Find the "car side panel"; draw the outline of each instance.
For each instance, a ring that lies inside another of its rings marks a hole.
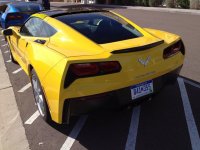
[[[29,71],[29,76],[31,76],[30,73],[30,64],[36,72],[37,75],[41,83],[42,88],[45,95],[50,112],[52,115],[52,110],[58,105],[58,101],[57,103],[52,103],[48,96],[51,92],[46,91],[46,87],[48,87],[49,86],[45,84],[44,79],[46,75],[49,72],[51,72],[52,68],[56,68],[54,66],[60,61],[66,57],[62,55],[53,50],[50,49],[44,45],[39,44],[32,41],[33,42],[30,42],[25,52],[25,58],[27,62],[27,67]],[[54,75],[56,76],[52,76],[52,78],[48,81],[54,83],[55,81],[58,85],[59,83],[59,78],[61,77]],[[60,87],[58,86],[53,85],[48,88],[55,90],[60,91]],[[54,94],[54,92],[52,92],[52,93],[56,100],[59,100],[59,94]]]
[[[64,100],[65,98],[63,97],[64,91],[62,90],[65,77],[64,76],[67,64],[67,58],[63,59],[52,68],[45,77],[42,83],[43,83],[43,88],[45,92],[45,95],[48,100],[48,104],[49,106],[50,112],[52,119],[53,120],[58,123],[61,123],[62,121],[62,115]]]
[[[25,49],[21,51],[23,51],[23,58],[11,45],[10,47],[12,52],[15,59],[20,65],[29,77],[31,77],[30,71],[30,65],[35,70],[41,83],[45,95],[47,100],[47,104],[49,105],[50,111],[54,108],[60,103],[57,102],[59,99],[59,93],[57,94],[46,91],[46,87],[51,87],[49,88],[54,90],[53,91],[59,92],[61,87],[57,86],[55,86],[60,84],[59,79],[59,75],[53,75],[49,81],[50,82],[55,83],[57,84],[52,86],[51,86],[45,84],[44,79],[45,75],[49,72],[51,72],[51,69],[56,67],[54,67],[57,63],[65,58],[65,56],[59,53],[54,50],[50,49],[45,45],[47,44],[44,45],[34,42],[37,39],[41,39],[43,38],[23,37],[21,38],[25,39],[27,43],[28,41],[28,46],[26,47],[22,46],[25,44],[23,43],[16,43],[21,40],[16,39],[16,35],[14,31],[14,35],[9,38],[10,37],[7,37],[9,44],[10,45],[11,44],[10,39],[15,42],[16,45],[21,45],[20,47],[24,47]],[[49,98],[47,97],[49,94],[53,95],[57,101],[55,101],[58,103],[49,102]],[[57,72],[61,72],[62,70],[58,69],[60,70],[56,70]],[[65,63],[61,65],[65,67],[66,64]],[[13,30],[18,30],[15,28],[13,28]]]
[[[8,37],[7,38],[8,44],[9,42],[10,49],[12,53],[15,60],[19,63],[23,70],[27,73],[26,67],[23,61],[23,56],[24,56],[23,52],[19,49],[19,45],[21,44],[19,44],[21,40],[20,41],[20,36],[18,32],[19,30],[19,28],[14,27],[10,28],[13,30],[13,35]]]
[[[25,59],[27,63],[26,66],[28,70],[31,64],[32,68],[33,67],[37,74],[39,78],[41,83],[42,83],[43,79],[45,76],[53,66],[57,64],[61,59],[65,58],[65,56],[53,50],[48,48],[46,45],[47,44],[40,44],[35,42],[36,39],[43,39],[41,38],[37,38],[36,37],[29,39],[29,43],[24,52],[24,59]],[[30,71],[29,72],[30,74]]]

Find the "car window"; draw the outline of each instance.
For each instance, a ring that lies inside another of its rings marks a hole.
[[[55,34],[56,32],[56,30],[48,24],[42,20],[38,18],[37,18],[33,17],[35,18],[31,18],[23,25],[25,26],[22,26],[20,33],[25,36],[43,37],[49,37]]]
[[[4,13],[6,9],[8,6],[0,3],[0,12],[3,13]]]
[[[140,32],[127,22],[121,18],[111,13],[107,12],[91,12],[89,13],[70,14],[56,17],[56,19],[60,20],[62,22],[70,26],[85,36],[97,43],[100,44],[108,43],[113,42],[130,39],[139,37],[143,36]]]
[[[21,5],[17,4],[13,6],[20,12],[37,12],[43,10],[43,7],[39,4],[24,5]]]
[[[5,8],[5,13],[8,12],[9,12],[10,8],[8,5],[6,9]]]

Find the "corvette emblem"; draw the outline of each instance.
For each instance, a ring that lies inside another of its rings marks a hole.
[[[149,62],[151,58],[149,55],[146,60],[144,60],[140,58],[138,59],[138,63],[139,62],[143,65],[144,65],[145,68]]]

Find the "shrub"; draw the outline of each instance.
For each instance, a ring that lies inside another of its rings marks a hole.
[[[190,3],[189,0],[177,0],[177,5],[181,7],[181,8],[188,9],[190,7]]]
[[[135,6],[142,6],[142,1],[144,0],[134,0],[133,2]]]
[[[164,0],[149,0],[149,6],[154,7],[156,7],[162,5],[163,1]]]
[[[143,5],[145,6],[149,6],[149,2],[150,4],[149,0],[143,0]]]

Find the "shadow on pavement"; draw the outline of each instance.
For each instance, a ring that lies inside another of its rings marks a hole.
[[[141,111],[140,122],[138,130],[137,149],[142,149],[146,148],[144,143],[153,149],[154,146],[158,147],[155,149],[162,149],[165,147],[177,149],[190,149],[190,142],[187,130],[187,127],[180,94],[180,90],[177,81],[173,84],[168,85],[162,89],[159,93],[155,95],[151,101],[143,101],[140,103],[141,107]],[[73,145],[72,149],[80,149],[80,145],[84,149],[93,149],[98,150],[105,149],[116,149],[121,150],[125,148],[127,138],[129,130],[131,120],[132,110],[132,104],[130,108],[126,107],[120,110],[100,110],[93,112],[88,113],[89,116],[84,126],[76,139],[75,143]],[[180,77],[183,78],[187,87],[188,94],[190,98],[191,103],[191,107],[194,108],[194,113],[195,119],[200,116],[199,108],[200,102],[196,100],[199,98],[200,88],[195,87],[190,84],[189,86],[187,85],[191,82],[200,87],[200,83],[191,80],[191,79]],[[69,125],[58,125],[52,122],[50,125],[57,130],[67,136],[69,136],[77,121],[80,117],[72,117]],[[200,119],[197,119],[197,125],[200,130]],[[172,138],[171,140],[167,139],[169,136],[177,138]]]

